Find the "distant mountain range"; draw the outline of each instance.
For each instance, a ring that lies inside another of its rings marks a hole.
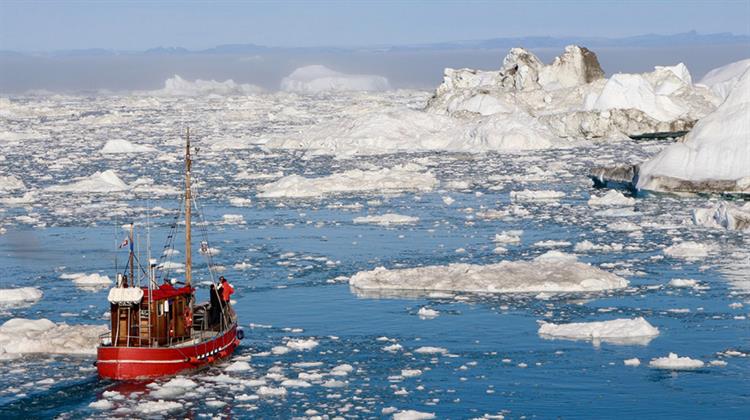
[[[700,34],[695,31],[668,35],[649,34],[619,38],[591,37],[556,37],[542,36],[508,37],[479,40],[473,40],[391,46],[349,47],[270,47],[253,44],[228,44],[200,50],[191,50],[181,47],[157,47],[142,51],[127,51],[104,49],[84,49],[43,52],[25,52],[0,50],[0,56],[95,56],[118,55],[188,55],[219,54],[223,55],[268,53],[279,52],[345,52],[368,51],[390,52],[405,51],[471,50],[504,49],[513,47],[536,48],[557,48],[575,44],[592,48],[605,47],[651,47],[725,45],[750,44],[750,35],[737,35],[730,33]]]

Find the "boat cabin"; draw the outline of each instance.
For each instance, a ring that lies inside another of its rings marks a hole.
[[[188,340],[192,335],[192,304],[194,288],[187,286],[177,288],[170,284],[166,283],[150,290],[146,287],[118,287],[111,289],[108,298],[111,308],[111,342],[113,346],[140,347],[147,347],[166,346]]]

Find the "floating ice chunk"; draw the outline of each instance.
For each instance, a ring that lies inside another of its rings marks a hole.
[[[94,193],[104,193],[125,191],[131,188],[120,179],[115,171],[111,170],[107,170],[103,172],[96,172],[88,177],[83,178],[75,182],[69,184],[46,187],[45,191],[54,192],[71,192]]]
[[[696,287],[699,283],[695,280],[689,279],[672,279],[669,283],[670,287],[681,288],[688,288],[688,287],[692,288]]]
[[[149,393],[153,398],[164,399],[174,399],[183,397],[186,392],[199,386],[197,383],[189,379],[182,377],[176,377],[163,384],[152,383],[147,386],[153,390]]]
[[[319,342],[311,338],[309,339],[292,339],[287,341],[285,345],[289,348],[293,350],[301,351],[310,350],[318,346]]]
[[[698,225],[715,228],[724,228],[730,230],[737,230],[741,231],[750,230],[750,203],[746,203],[742,206],[722,201],[708,208],[697,209],[693,211],[693,222]]]
[[[233,197],[229,199],[229,201],[232,206],[239,207],[246,207],[252,204],[252,200],[246,198],[238,197]]]
[[[240,214],[226,214],[222,216],[222,224],[245,224],[244,216]]]
[[[258,197],[267,198],[301,198],[320,197],[333,194],[354,193],[389,193],[407,191],[430,191],[438,184],[437,180],[431,172],[421,172],[422,167],[417,165],[409,164],[374,170],[361,170],[357,169],[318,178],[307,178],[297,175],[290,175],[268,184],[262,185],[258,187],[259,192]]]
[[[107,326],[101,325],[70,325],[63,323],[57,324],[47,319],[34,320],[19,318],[14,318],[5,322],[0,328],[0,358],[7,357],[21,356],[27,354],[41,353],[50,354],[69,354],[92,355],[96,353],[99,335],[107,332]]]
[[[401,372],[401,376],[405,378],[416,377],[421,375],[422,374],[422,370],[418,369],[402,369]]]
[[[733,89],[741,77],[750,66],[750,59],[740,60],[709,71],[700,81],[699,84],[706,86],[723,101]]]
[[[555,200],[565,196],[565,193],[559,191],[543,190],[538,191],[526,190],[520,191],[512,191],[510,194],[511,199],[518,201],[526,201],[549,200]]]
[[[625,288],[629,282],[616,275],[586,264],[575,261],[575,256],[550,252],[532,261],[503,261],[499,263],[486,265],[458,264],[389,270],[382,267],[369,271],[362,271],[350,278],[350,284],[354,292],[366,295],[370,292],[395,292],[408,290],[425,292],[434,291],[454,291],[486,293],[593,292]]]
[[[291,388],[308,388],[312,386],[309,382],[302,380],[296,379],[298,380],[292,379],[287,379],[283,381],[282,380],[281,385],[282,387]]]
[[[374,75],[362,75],[341,73],[330,69],[322,65],[309,65],[296,69],[281,81],[281,90],[306,93],[314,93],[326,91],[382,91],[390,89],[390,85],[385,77]]]
[[[292,350],[288,347],[284,346],[275,346],[271,349],[271,353],[275,355],[282,355],[290,352]]]
[[[0,308],[23,307],[32,305],[42,298],[43,294],[42,291],[37,288],[31,287],[21,287],[23,288],[9,289],[0,289]]]
[[[585,340],[597,342],[601,341],[616,344],[635,344],[646,345],[655,337],[659,335],[659,330],[643,318],[639,317],[632,319],[618,319],[606,321],[559,324],[542,322],[537,333],[544,338],[558,338],[576,340]]]
[[[382,215],[376,215],[357,217],[353,219],[353,223],[358,224],[363,224],[367,223],[385,226],[405,224],[412,224],[416,223],[420,220],[419,218],[405,215],[401,215],[393,213],[387,213]]]
[[[522,242],[520,236],[523,234],[523,230],[512,230],[510,231],[504,231],[499,234],[496,234],[494,238],[493,237],[493,242],[498,243],[510,244]]]
[[[156,152],[156,149],[150,146],[135,144],[123,139],[115,139],[107,141],[101,151],[102,154],[119,154],[142,153]]]
[[[707,244],[699,243],[691,241],[686,241],[678,243],[666,248],[663,250],[664,254],[674,258],[691,259],[706,257],[711,252],[714,250],[714,246]]]
[[[630,197],[626,197],[618,191],[614,190],[609,190],[605,195],[600,197],[592,196],[588,201],[588,206],[630,206],[635,204],[635,199]]]
[[[414,350],[415,353],[422,354],[441,354],[443,355],[448,354],[448,350],[444,348],[440,347],[428,346],[423,346]]]
[[[227,372],[234,372],[247,371],[252,369],[250,365],[247,361],[235,361],[224,369]]]
[[[204,80],[198,79],[194,81],[185,80],[177,74],[165,81],[163,89],[148,93],[152,95],[175,96],[193,96],[191,97],[214,95],[228,96],[233,95],[251,95],[260,93],[264,90],[257,86],[249,84],[239,84],[230,79],[223,82],[219,82],[214,80]]]
[[[72,280],[77,287],[86,288],[93,288],[106,287],[112,284],[111,280],[108,276],[97,273],[88,274],[82,273],[74,273],[70,274],[61,274],[60,279]]]
[[[426,420],[435,419],[436,417],[434,413],[430,413],[413,410],[403,410],[398,412],[393,415],[393,420]]]
[[[442,199],[443,203],[448,206],[452,205],[455,201],[454,199],[449,196],[443,196]]]
[[[394,353],[403,350],[403,346],[397,343],[383,347],[383,349],[384,351]]]
[[[423,307],[419,309],[417,313],[420,318],[424,320],[425,319],[432,319],[438,317],[440,313],[439,311],[430,308],[424,307]]]
[[[632,366],[636,367],[640,365],[641,363],[641,361],[637,358],[630,358],[632,359],[628,359],[624,360],[624,364],[627,366]]]
[[[572,243],[567,241],[562,241],[549,240],[545,241],[539,241],[533,244],[534,247],[545,248],[566,247],[572,245]]]
[[[169,401],[159,400],[157,401],[148,401],[140,402],[135,408],[135,410],[143,414],[149,415],[160,414],[180,409],[184,406],[180,403],[175,401]]]
[[[699,360],[688,358],[690,357],[680,357],[674,353],[670,353],[667,357],[656,358],[651,360],[649,363],[650,367],[659,369],[678,370],[688,370],[700,368],[704,366],[704,362]]]
[[[14,176],[10,175],[0,175],[0,192],[5,191],[13,191],[26,188],[25,184],[21,180]]]
[[[663,191],[717,191],[750,192],[750,119],[746,117],[750,112],[750,68],[742,76],[735,87],[718,109],[699,120],[683,142],[674,143],[666,148],[656,156],[641,165],[637,185],[639,189]]]
[[[110,401],[106,399],[102,399],[96,401],[89,404],[88,407],[97,410],[102,410],[100,411],[111,410],[114,406],[114,404]]]

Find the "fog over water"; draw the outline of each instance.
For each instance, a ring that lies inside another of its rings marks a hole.
[[[498,69],[508,48],[491,49],[340,50],[332,49],[291,49],[269,50],[256,53],[142,53],[106,53],[84,52],[60,54],[40,54],[0,53],[0,94],[18,94],[30,91],[73,92],[148,90],[161,88],[167,78],[177,74],[186,79],[224,80],[231,79],[239,83],[252,83],[270,91],[278,90],[281,79],[299,67],[312,64],[321,64],[345,73],[375,74],[387,77],[393,88],[431,89],[441,82],[444,67],[463,68]],[[696,81],[713,68],[750,56],[750,44],[738,43],[723,45],[633,47],[592,47],[608,75],[619,72],[643,72],[653,70],[653,65],[673,65],[681,62],[685,63]],[[529,48],[547,63],[563,51],[563,47]]]

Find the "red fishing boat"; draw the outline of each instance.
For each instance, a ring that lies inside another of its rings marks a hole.
[[[143,379],[171,375],[201,368],[230,356],[238,345],[243,333],[237,326],[237,318],[228,299],[224,299],[221,291],[224,286],[215,283],[210,261],[210,248],[207,241],[201,242],[201,252],[208,255],[209,274],[211,278],[210,302],[195,304],[195,290],[192,286],[191,218],[194,198],[191,188],[191,149],[188,129],[186,137],[185,164],[185,192],[182,206],[185,224],[185,262],[183,283],[169,277],[169,270],[175,266],[168,261],[158,264],[149,257],[145,269],[140,263],[134,251],[133,224],[123,245],[129,245],[128,264],[123,273],[117,273],[117,285],[110,291],[108,297],[111,313],[111,331],[102,337],[97,350],[97,369],[100,377],[120,380]],[[174,223],[163,257],[178,254],[173,247],[178,223]],[[157,278],[165,279],[162,284],[157,284]]]

